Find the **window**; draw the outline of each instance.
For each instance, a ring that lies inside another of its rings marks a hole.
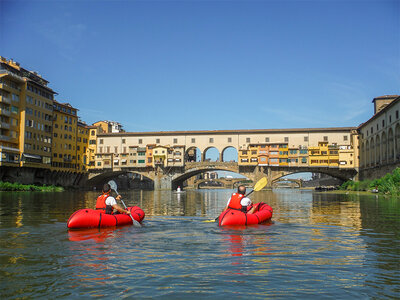
[[[125,144],[126,143],[126,139],[122,139],[122,144]]]
[[[379,128],[379,124],[376,125],[376,129],[378,132]]]
[[[103,144],[103,139],[99,139],[99,144]]]
[[[389,123],[391,123],[392,122],[391,118],[391,114],[389,117]]]
[[[157,138],[156,140],[156,144],[159,144],[160,143],[160,139]]]
[[[209,138],[209,143],[213,143],[214,141],[214,139],[213,138]]]
[[[343,140],[346,141],[348,140],[348,136],[346,134],[344,137],[343,135]]]
[[[176,138],[174,138],[173,141],[174,144],[177,144],[178,143],[178,139]]]
[[[268,137],[266,137],[265,140],[265,142],[270,142],[270,138]]]
[[[373,127],[371,125],[371,134],[373,134]]]
[[[399,117],[399,113],[397,109],[396,111],[396,119],[400,118]]]
[[[191,141],[191,143],[195,143],[195,138],[192,138]]]
[[[324,141],[328,141],[328,136],[324,136],[323,139]]]
[[[289,137],[284,137],[284,142],[289,142]]]
[[[250,138],[246,138],[246,143],[250,143]]]
[[[232,138],[229,137],[228,139],[228,143],[231,143],[232,142]]]
[[[308,136],[304,136],[304,142],[308,142]]]
[[[114,153],[118,153],[118,147],[116,145],[114,148]]]
[[[382,120],[382,126],[384,129],[385,125],[385,120]]]
[[[139,139],[138,142],[138,144],[142,144],[143,143],[142,139]]]

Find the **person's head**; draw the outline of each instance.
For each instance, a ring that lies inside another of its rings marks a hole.
[[[107,183],[103,185],[103,191],[102,189],[103,193],[110,193],[111,189],[110,185]]]
[[[238,188],[237,192],[240,194],[245,195],[246,191],[246,187],[243,185],[239,185]]]

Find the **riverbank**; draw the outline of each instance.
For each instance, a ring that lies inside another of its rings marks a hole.
[[[396,168],[392,173],[388,173],[383,177],[375,180],[353,181],[351,180],[344,183],[339,187],[340,190],[349,191],[362,191],[393,195],[394,196],[400,196],[400,168]]]
[[[46,186],[26,185],[20,184],[18,183],[0,182],[0,191],[31,191],[52,192],[60,192],[65,191],[63,187],[56,186],[50,185],[52,186]]]

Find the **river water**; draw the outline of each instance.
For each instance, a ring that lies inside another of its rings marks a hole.
[[[126,204],[141,206],[146,214],[142,229],[129,226],[115,228],[68,231],[65,224],[68,218],[76,209],[94,206],[97,194],[93,192],[31,193],[17,192],[0,194],[0,299],[39,298],[80,298],[84,297],[127,298],[168,298],[181,299],[210,297],[214,299],[231,298],[286,298],[344,299],[353,298],[398,299],[400,294],[400,199],[372,195],[332,194],[293,189],[279,189],[272,191],[263,191],[252,194],[253,202],[266,202],[274,208],[272,224],[224,228],[205,220],[214,219],[225,205],[231,190],[200,190],[177,194],[167,191],[136,191],[122,192]]]

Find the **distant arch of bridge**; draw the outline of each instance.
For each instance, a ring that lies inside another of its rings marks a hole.
[[[275,185],[279,183],[286,182],[296,183],[299,187],[300,188],[302,188],[302,180],[298,179],[287,179],[280,177],[282,178],[278,178],[278,179],[273,181],[272,184],[273,185]]]
[[[120,169],[116,171],[108,170],[102,170],[90,171],[88,184],[101,181],[106,182],[106,180],[119,175],[129,173],[138,174],[150,180],[154,181],[154,189],[174,189],[178,186],[182,186],[184,181],[194,176],[210,171],[227,171],[236,173],[244,176],[248,180],[255,182],[265,176],[268,178],[268,187],[271,187],[274,182],[287,175],[292,174],[305,172],[320,173],[326,174],[340,179],[344,181],[353,178],[358,172],[354,169],[346,169],[319,167],[294,167],[244,166],[240,166],[235,162],[190,162],[185,164],[185,167],[173,170],[149,169],[144,170],[139,168],[132,168]]]

